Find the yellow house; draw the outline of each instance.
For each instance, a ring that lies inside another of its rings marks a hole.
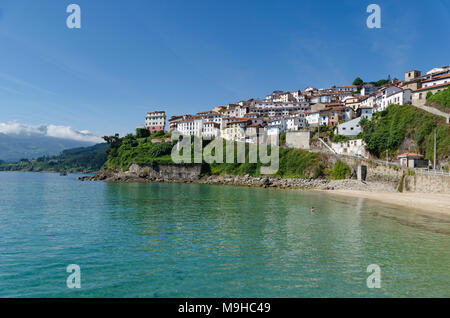
[[[245,139],[245,131],[247,126],[251,124],[251,120],[239,120],[232,122],[228,123],[226,128],[225,129],[224,134],[224,138],[230,140],[241,140]]]

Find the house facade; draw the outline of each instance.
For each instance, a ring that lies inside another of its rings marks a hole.
[[[390,105],[396,104],[398,105],[411,104],[412,98],[412,91],[409,89],[402,90],[402,89],[399,91],[393,92],[389,95],[386,96],[386,107]]]
[[[357,139],[355,140],[350,140],[343,142],[333,143],[332,142],[331,147],[335,152],[336,154],[340,155],[355,156],[360,157],[367,158],[370,156],[369,155],[365,148],[365,144],[363,139]]]
[[[153,112],[148,112],[145,118],[145,128],[146,128],[152,133],[156,131],[165,131],[166,129],[166,116],[165,111],[157,111]]]
[[[336,130],[337,134],[350,137],[354,137],[359,135],[362,131],[360,125],[361,116],[357,118],[341,124],[337,125]]]
[[[450,83],[445,83],[443,84],[425,87],[417,90],[412,93],[412,104],[417,106],[421,106],[425,105],[426,101],[426,97],[429,91],[430,93],[434,94],[450,87]]]

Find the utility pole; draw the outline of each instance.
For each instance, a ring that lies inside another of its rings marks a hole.
[[[386,151],[386,165],[388,165],[389,161],[388,152],[388,148]]]
[[[437,154],[436,143],[437,145],[436,138],[437,138],[436,135],[436,128],[434,131],[434,164],[433,166],[435,171],[436,169],[436,158]]]

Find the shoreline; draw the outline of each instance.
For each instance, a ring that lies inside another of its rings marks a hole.
[[[436,216],[442,216],[446,218],[450,218],[450,194],[444,193],[429,193],[407,192],[402,193],[398,192],[371,191],[347,190],[322,190],[318,189],[312,191],[344,197],[361,198],[382,203],[391,206],[400,207],[411,210],[411,212],[425,213]]]
[[[78,178],[82,181],[100,181],[124,183],[134,182],[147,183],[175,183],[192,184],[223,185],[266,188],[299,190],[341,196],[362,198],[379,202],[391,206],[408,209],[412,212],[425,213],[436,216],[450,217],[450,193],[428,193],[406,192],[401,193],[396,190],[397,185],[389,182],[364,182],[353,179],[336,180],[324,179],[304,179],[273,177],[252,177],[248,175],[241,176],[229,175],[207,175],[192,177],[182,177],[174,179],[157,177],[146,175],[142,175],[140,170],[136,172],[109,172],[103,171],[93,176],[89,176]]]

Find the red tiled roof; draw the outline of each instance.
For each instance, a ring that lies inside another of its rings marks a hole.
[[[241,120],[233,121],[228,123],[229,125],[239,123],[246,123],[251,121],[248,119],[244,119],[246,120]]]
[[[448,78],[450,78],[450,74],[445,74],[443,75],[437,76],[431,79],[423,81],[423,83],[431,82],[434,81],[443,79]]]
[[[449,83],[445,83],[437,85],[430,86],[421,88],[416,90],[415,92],[428,90],[442,87],[449,86],[450,86],[450,81]]]
[[[403,157],[422,157],[424,156],[419,154],[413,153],[402,153],[404,154],[400,154],[397,156],[398,158]]]

